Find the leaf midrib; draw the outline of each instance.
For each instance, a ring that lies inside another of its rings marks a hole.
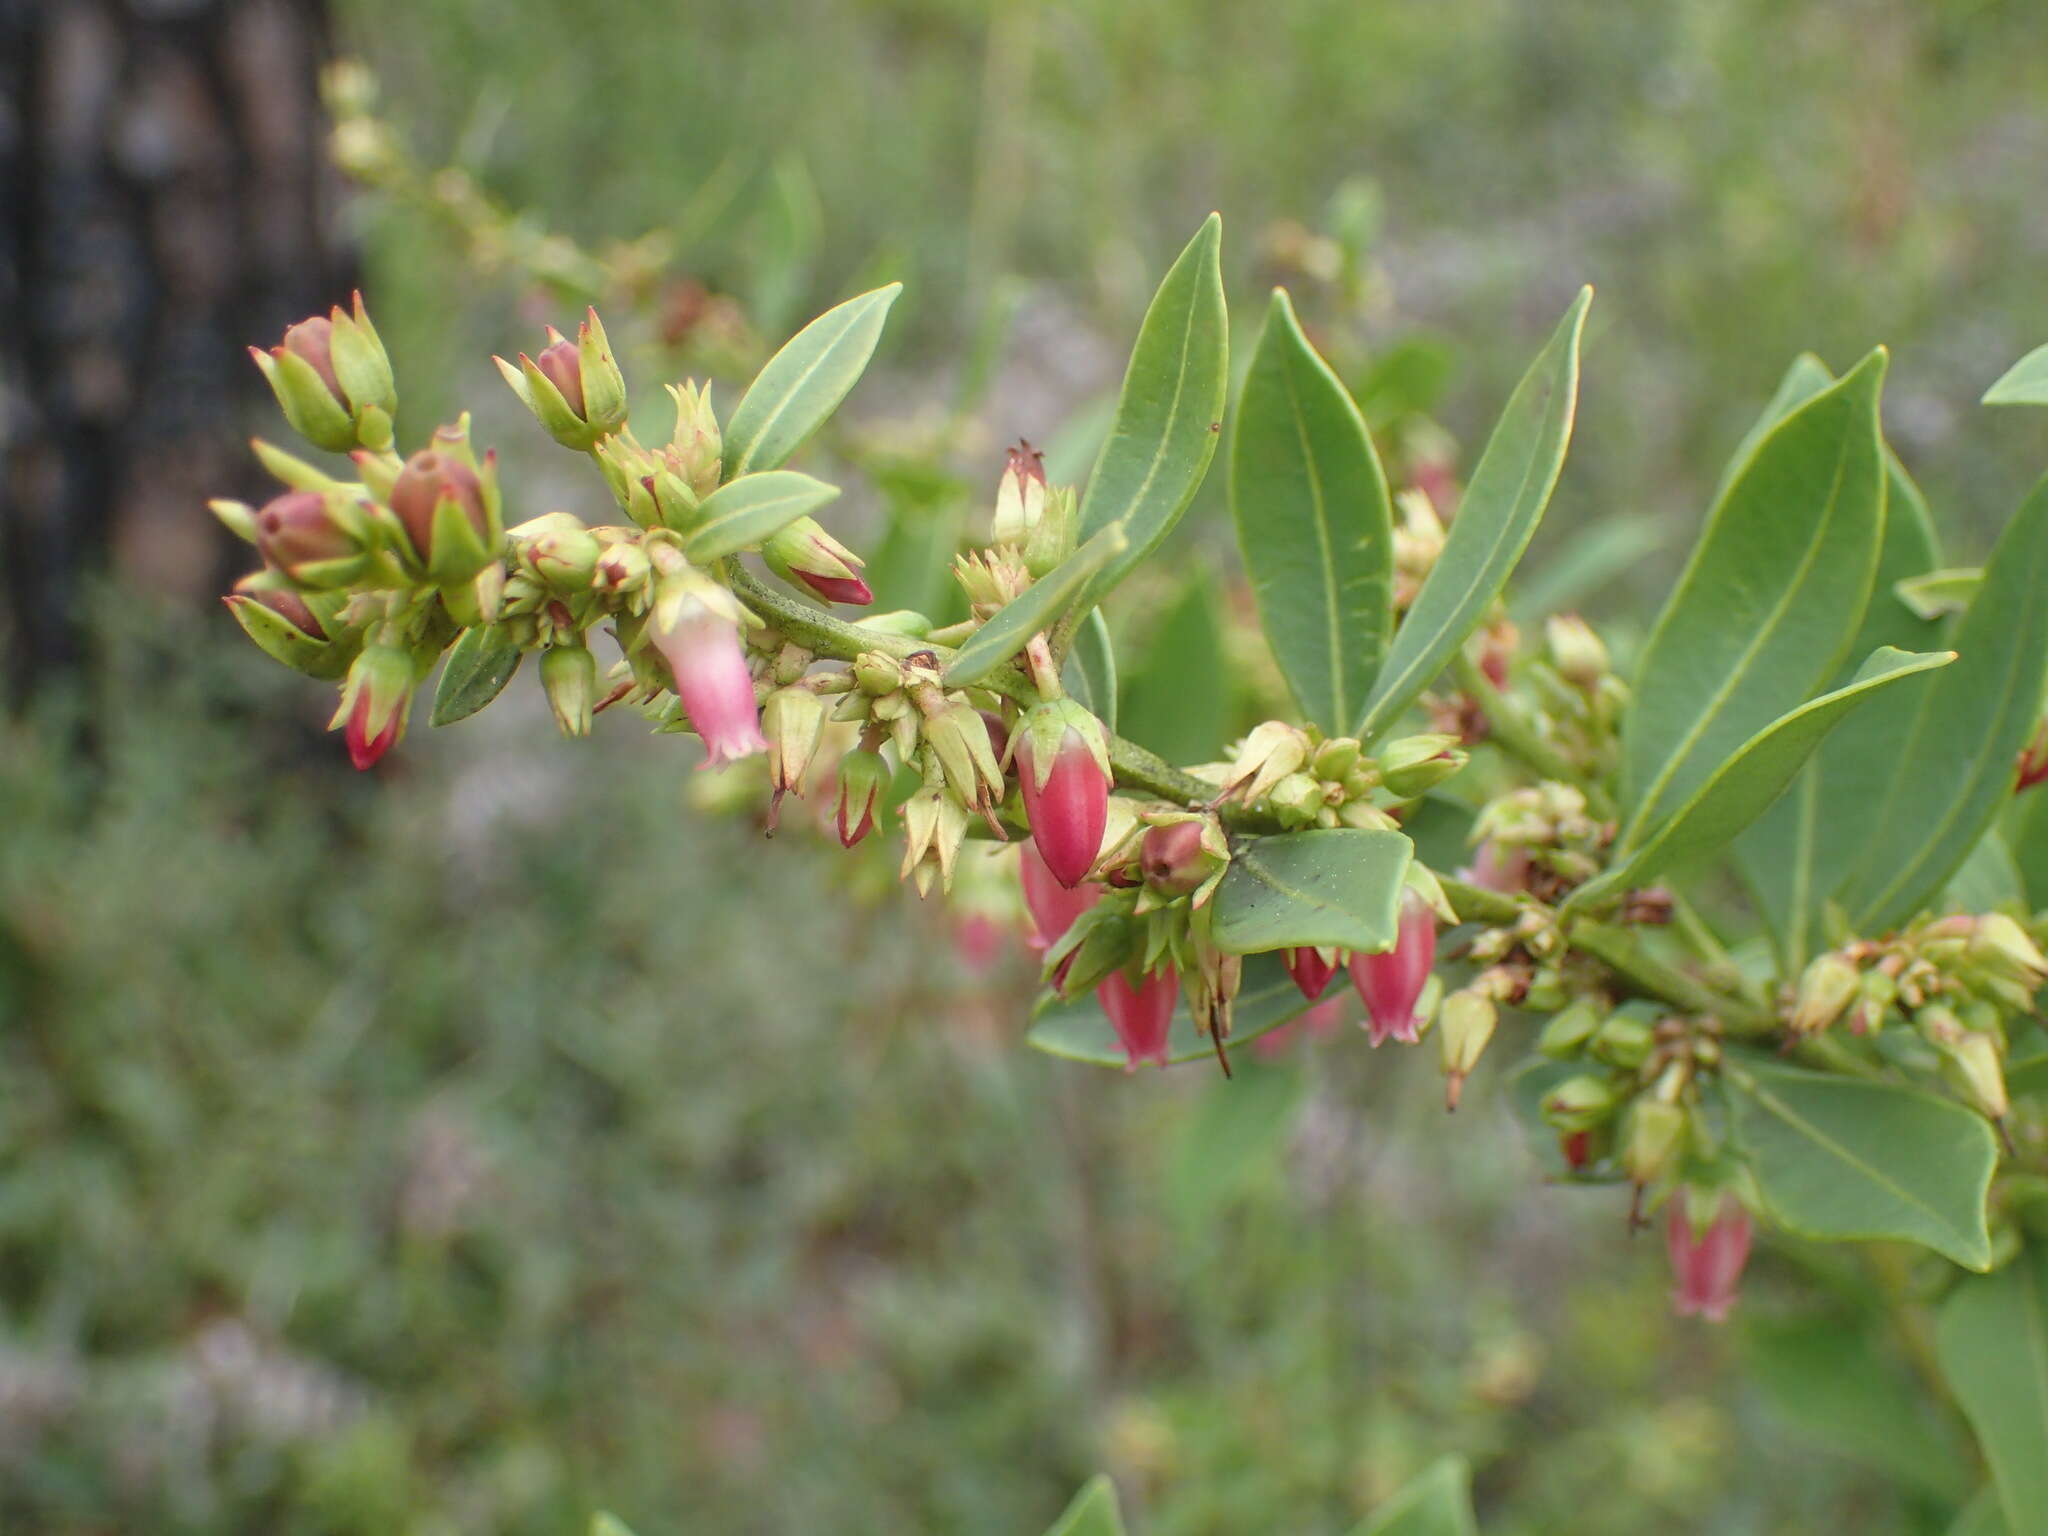
[[[849,306],[859,304],[859,309],[846,317],[838,329],[820,344],[817,353],[786,389],[734,463],[730,479],[735,480],[747,472],[760,446],[788,409],[798,393],[822,367],[832,350],[868,312],[873,304],[860,302],[862,298],[872,300],[876,295],[870,294],[846,302]],[[746,401],[744,396],[734,415],[744,412]]]
[[[1348,718],[1346,678],[1337,574],[1327,515],[1327,500],[1318,458],[1310,436],[1295,373],[1296,358],[1291,349],[1281,358],[1281,371],[1309,483],[1322,580],[1331,672],[1331,721],[1335,726]]]

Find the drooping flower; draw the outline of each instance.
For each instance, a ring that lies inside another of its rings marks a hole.
[[[1019,846],[1019,877],[1032,928],[1029,944],[1032,949],[1042,951],[1049,948],[1065,935],[1077,918],[1092,906],[1101,894],[1101,888],[1093,883],[1067,888],[1052,875],[1034,842],[1026,841]]]
[[[1085,881],[1101,850],[1112,783],[1101,722],[1070,700],[1063,699],[1037,705],[1024,716],[1014,742],[1022,796],[1033,839],[1054,878],[1071,889]]]
[[[1691,1206],[1696,1191],[1682,1188],[1671,1202],[1667,1228],[1667,1245],[1676,1283],[1673,1294],[1674,1308],[1678,1316],[1698,1316],[1710,1322],[1723,1322],[1736,1301],[1739,1280],[1751,1247],[1754,1226],[1748,1213],[1732,1195],[1719,1194],[1715,1209],[1698,1213],[1707,1218],[1703,1227],[1697,1224]]]
[[[1341,952],[1334,949],[1327,951],[1313,947],[1288,948],[1284,957],[1286,969],[1305,998],[1313,1002],[1322,996],[1342,960]]]
[[[1390,1038],[1411,1044],[1418,1040],[1419,1021],[1414,1012],[1432,970],[1436,946],[1436,918],[1425,901],[1411,889],[1405,895],[1398,922],[1396,946],[1383,954],[1353,953],[1348,961],[1351,978],[1367,1013],[1367,1025],[1375,1048]]]
[[[1127,1054],[1127,1072],[1148,1061],[1164,1068],[1168,1060],[1168,1034],[1179,991],[1178,974],[1168,965],[1146,972],[1134,987],[1125,970],[1114,971],[1097,987],[1097,997]]]
[[[708,751],[703,767],[722,765],[768,748],[760,727],[753,683],[736,622],[693,599],[685,598],[673,623],[655,622],[649,634],[669,664],[679,699]]]

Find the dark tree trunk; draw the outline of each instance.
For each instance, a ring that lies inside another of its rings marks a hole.
[[[327,50],[326,0],[0,0],[0,544],[9,609],[4,641],[10,685],[17,696],[88,655],[82,596],[103,569],[150,588],[195,597],[218,589],[239,559],[203,507],[208,495],[264,496],[242,443],[268,395],[242,348],[345,296],[352,272],[335,227],[336,184],[326,168],[316,74]]]

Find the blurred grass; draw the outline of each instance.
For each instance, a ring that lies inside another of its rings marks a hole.
[[[1877,1469],[1789,1438],[1720,1335],[1667,1322],[1657,1245],[1622,1241],[1617,1202],[1543,1187],[1482,1074],[1471,1109],[1447,1122],[1427,1055],[1367,1052],[1349,1029],[1223,1091],[1199,1072],[1127,1080],[1037,1059],[1018,1046],[1021,961],[987,979],[961,969],[932,910],[853,898],[872,878],[683,808],[683,753],[615,719],[586,747],[555,742],[527,678],[489,715],[356,777],[317,732],[321,692],[263,663],[226,626],[120,600],[93,690],[5,722],[0,775],[0,1531],[563,1533],[604,1503],[648,1536],[685,1531],[1037,1531],[1096,1466],[1115,1472],[1146,1533],[1338,1532],[1442,1450],[1472,1454],[1488,1532],[1938,1530],[1942,1471],[1901,1492]],[[1640,517],[1679,546],[1733,443],[1793,352],[1895,344],[1890,428],[1965,553],[1983,544],[2038,464],[2027,422],[1974,410],[1982,385],[2042,334],[2048,11],[2011,0],[1608,6],[1112,0],[992,7],[955,0],[756,0],[745,6],[347,1],[341,33],[386,79],[395,120],[509,201],[590,242],[675,229],[690,273],[737,296],[769,337],[864,281],[912,283],[854,419],[880,440],[914,437],[959,381],[945,364],[1018,295],[983,423],[942,468],[987,485],[991,441],[1049,434],[1104,387],[1162,263],[1209,207],[1224,209],[1239,302],[1285,267],[1286,221],[1373,229],[1362,287],[1295,278],[1310,317],[1347,339],[1354,377],[1418,336],[1453,360],[1441,414],[1470,445],[1573,287],[1600,284],[1578,443],[1537,560],[1563,571],[1594,521]],[[525,476],[524,516],[571,492],[485,361],[537,334],[504,319],[519,293],[470,279],[446,230],[370,208],[371,299],[400,366],[412,429],[470,403]],[[1847,1279],[1770,1255],[1744,1308],[1778,1327],[1817,1326],[1893,1370]],[[1660,590],[1641,561],[1601,596],[1624,618]],[[1178,548],[1225,538],[1211,502]]]

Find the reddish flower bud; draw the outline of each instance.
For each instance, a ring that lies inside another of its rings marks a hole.
[[[1100,888],[1092,883],[1070,888],[1056,881],[1033,842],[1026,841],[1020,846],[1019,875],[1025,902],[1032,924],[1031,948],[1043,951],[1062,939],[1079,916],[1093,906],[1101,894]]]
[[[1155,889],[1168,896],[1188,895],[1198,889],[1218,867],[1218,861],[1204,848],[1204,827],[1200,821],[1186,821],[1151,827],[1140,842],[1140,865],[1145,878]]]
[[[1321,997],[1341,962],[1341,956],[1333,951],[1334,958],[1326,958],[1321,950],[1313,947],[1287,949],[1284,958],[1286,968],[1303,996],[1311,1001]]]
[[[1667,1231],[1667,1246],[1676,1281],[1672,1302],[1678,1316],[1699,1316],[1710,1322],[1723,1322],[1737,1299],[1737,1287],[1751,1247],[1753,1228],[1748,1212],[1731,1196],[1721,1195],[1703,1232],[1695,1226],[1689,1206],[1694,1191],[1682,1188],[1671,1202]]]
[[[1568,1167],[1574,1172],[1583,1172],[1593,1160],[1592,1133],[1589,1129],[1561,1134],[1559,1142],[1560,1151]]]
[[[274,498],[255,514],[257,546],[266,563],[300,584],[318,587],[344,586],[362,574],[368,559],[362,539],[339,507],[317,491],[291,491]]]
[[[1015,744],[1021,793],[1034,840],[1054,878],[1071,889],[1087,877],[1101,849],[1111,785],[1100,723],[1069,700],[1037,705],[1025,718]]]
[[[1399,919],[1397,942],[1392,950],[1378,954],[1352,953],[1348,967],[1356,990],[1368,1013],[1367,1023],[1375,1048],[1390,1037],[1405,1043],[1417,1043],[1418,1025],[1414,1010],[1431,973],[1436,949],[1436,918],[1427,905],[1413,890],[1406,892]]]
[[[685,615],[671,628],[654,630],[654,638],[670,666],[678,695],[693,726],[707,748],[706,768],[721,765],[768,748],[761,730],[752,679],[736,623],[698,605],[695,612]]]
[[[329,727],[342,726],[351,761],[358,770],[368,770],[403,734],[415,683],[414,659],[404,650],[379,643],[365,648],[350,666],[337,713]]]
[[[388,717],[380,729],[373,726],[373,708],[370,694],[365,690],[357,695],[346,721],[344,735],[351,762],[357,770],[366,770],[372,767],[396,741],[403,717],[395,711]]]
[[[1145,974],[1134,988],[1124,970],[1114,971],[1097,987],[1097,997],[1125,1050],[1128,1071],[1146,1062],[1167,1066],[1169,1028],[1178,997],[1178,974],[1170,967],[1162,967]]]
[[[339,381],[332,358],[333,325],[329,319],[316,316],[291,325],[283,334],[282,349],[300,357],[312,367],[337,400],[346,402],[347,396]]]
[[[843,846],[850,849],[864,839],[873,828],[875,806],[890,777],[886,761],[878,752],[864,747],[845,753],[837,767],[837,794],[834,817],[837,834]]]
[[[551,382],[577,417],[584,417],[586,408],[579,347],[549,327],[550,342],[533,361],[540,373]]]
[[[410,456],[394,482],[387,501],[423,561],[432,554],[432,535],[435,510],[444,499],[454,503],[481,538],[487,535],[489,523],[481,482],[470,466],[452,455],[425,449]]]
[[[262,588],[255,588],[242,593],[260,605],[269,609],[302,633],[315,640],[324,640],[329,638],[324,627],[300,595],[289,590]]]
[[[760,551],[765,562],[785,580],[800,584],[827,601],[863,607],[873,602],[873,592],[859,574],[862,561],[813,519],[803,516],[767,538]]]

